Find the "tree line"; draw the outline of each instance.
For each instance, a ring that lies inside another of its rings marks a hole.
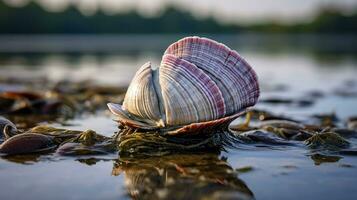
[[[139,34],[143,33],[147,34],[160,33],[235,33],[251,31],[258,32],[287,33],[357,33],[357,13],[347,16],[343,15],[338,10],[330,9],[323,9],[312,22],[289,25],[283,25],[275,23],[268,23],[247,25],[229,24],[222,24],[211,18],[197,19],[189,12],[172,7],[168,7],[162,14],[154,17],[144,17],[134,11],[112,15],[108,15],[100,10],[91,16],[82,15],[80,11],[75,7],[71,6],[62,12],[48,12],[35,2],[31,2],[22,7],[11,7],[0,0],[0,34],[82,34],[121,33],[125,34],[134,33]]]

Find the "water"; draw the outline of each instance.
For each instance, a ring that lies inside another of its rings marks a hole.
[[[255,107],[302,120],[313,114],[323,114],[336,113],[342,124],[350,117],[357,115],[357,63],[356,50],[349,45],[356,41],[347,43],[341,38],[315,40],[316,37],[306,36],[306,42],[301,38],[258,37],[216,36],[244,56],[257,72],[262,89],[261,100],[274,98],[311,100],[312,104],[307,106],[299,106],[288,104],[272,104],[260,102]],[[182,187],[187,189],[195,184],[180,177],[179,168],[192,158],[180,154],[175,157],[152,158],[144,159],[132,166],[120,166],[120,173],[116,173],[118,159],[131,162],[131,158],[120,158],[116,153],[103,156],[99,156],[95,162],[88,157],[65,157],[50,155],[36,157],[24,163],[17,163],[5,157],[0,159],[0,199],[130,199],[130,195],[135,196],[140,189],[133,187],[136,175],[150,182],[160,196],[180,194],[180,183],[173,189],[169,187],[170,178],[182,181]],[[190,175],[197,174],[209,180],[213,177],[214,183],[208,181],[209,194],[224,190],[217,186],[217,181],[223,179],[232,180],[239,183],[226,190],[248,188],[256,199],[353,199],[357,197],[356,184],[357,160],[355,156],[336,157],[335,161],[320,163],[312,158],[312,151],[301,146],[265,147],[229,149],[208,157],[210,161],[197,159],[198,163],[202,162],[209,166],[213,166],[211,171],[205,171],[194,164],[182,168],[200,172],[186,172]],[[54,45],[67,38],[49,38],[26,49],[21,48],[21,43],[14,47],[13,43],[7,44],[14,49],[0,48],[0,79],[47,79],[54,82],[62,80],[79,81],[88,80],[104,85],[127,86],[135,72],[145,62],[150,61],[157,66],[165,47],[178,36],[119,37],[112,36],[108,39],[97,39],[91,43],[82,42],[80,47],[68,44],[55,49]],[[88,114],[69,120],[67,128],[83,130],[92,129],[109,137],[118,129],[109,112],[101,111],[94,114]],[[246,172],[238,172],[238,176],[231,175],[226,169],[234,170],[244,167],[252,168]],[[113,44],[107,48],[103,45],[97,45],[106,40],[112,41],[104,44]],[[0,88],[25,87],[2,84]],[[167,173],[157,175],[155,167]],[[166,185],[162,186],[156,178],[163,179]],[[196,194],[198,190],[206,191],[207,188],[196,188]],[[355,139],[351,139],[353,145],[357,144]],[[217,161],[224,164],[216,166]],[[56,128],[63,126],[55,123]],[[311,92],[318,93],[318,98]]]

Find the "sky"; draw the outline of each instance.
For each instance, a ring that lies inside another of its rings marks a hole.
[[[173,5],[184,10],[189,11],[199,18],[211,16],[223,23],[237,23],[242,24],[247,23],[258,22],[275,21],[283,23],[292,23],[296,22],[307,21],[313,18],[321,7],[332,6],[340,8],[347,14],[357,10],[357,0],[269,0],[35,0],[48,11],[61,11],[71,4],[77,6],[83,14],[90,15],[101,9],[109,14],[114,14],[120,12],[126,12],[130,10],[136,10],[141,14],[148,17],[160,14],[166,6]],[[11,5],[18,6],[24,5],[30,0],[3,0]]]

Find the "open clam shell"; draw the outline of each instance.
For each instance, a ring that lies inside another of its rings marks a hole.
[[[222,44],[206,38],[194,37],[187,37],[169,46],[162,58],[160,66],[153,70],[150,63],[144,64],[136,73],[129,87],[124,100],[123,105],[109,103],[108,106],[112,113],[118,116],[118,121],[125,126],[147,130],[152,130],[159,129],[171,134],[177,134],[197,132],[204,130],[213,129],[229,123],[236,118],[245,113],[246,109],[256,103],[259,95],[259,86],[256,74],[249,64],[235,51],[230,49]]]

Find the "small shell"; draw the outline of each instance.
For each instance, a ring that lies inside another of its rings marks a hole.
[[[147,130],[161,129],[171,134],[194,132],[202,130],[208,127],[213,128],[230,122],[244,113],[248,107],[253,106],[257,101],[259,94],[259,87],[257,77],[254,71],[246,61],[236,52],[221,44],[207,38],[191,37],[187,37],[169,46],[164,55],[159,68],[154,70],[151,67],[149,63],[142,66],[135,75],[129,87],[124,99],[123,106],[110,103],[108,105],[109,109],[118,117],[119,122],[126,126]]]
[[[5,131],[5,127],[7,126],[7,127],[11,133],[10,135],[14,135],[17,131],[17,129],[15,125],[16,124],[14,124],[9,120],[1,116],[0,117],[0,140],[4,140],[7,137],[4,131]]]
[[[30,133],[25,133],[23,134],[19,134],[12,137],[8,139],[3,143],[0,146],[0,153],[8,154],[9,155],[20,154],[24,154],[40,152],[44,151],[51,150],[55,147],[51,139],[51,137],[40,134]]]

